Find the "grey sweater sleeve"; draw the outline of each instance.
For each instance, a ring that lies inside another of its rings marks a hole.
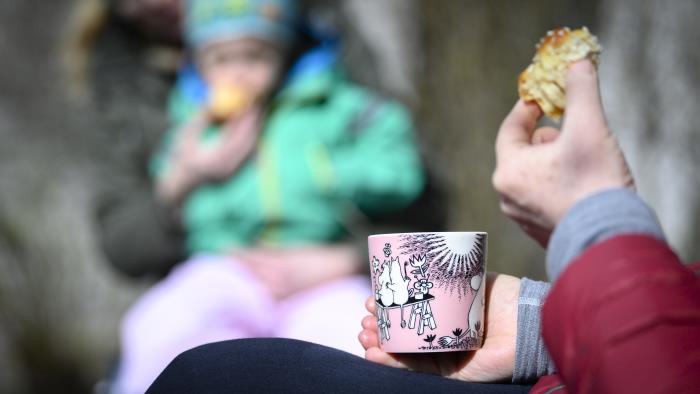
[[[621,234],[646,234],[664,240],[663,232],[653,212],[636,193],[627,189],[616,188],[606,190],[590,196],[575,204],[564,216],[553,232],[548,247],[546,259],[547,276],[553,282],[575,258],[591,245]]]
[[[516,341],[516,350],[512,382],[517,383],[533,382],[538,378],[545,375],[554,373],[555,369],[550,357],[546,350],[541,333],[541,319],[540,315],[543,303],[549,290],[550,284],[545,282],[534,281],[527,278],[522,278],[518,302],[517,332]]]

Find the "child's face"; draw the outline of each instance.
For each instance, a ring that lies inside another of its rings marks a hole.
[[[197,61],[200,72],[208,85],[213,86],[220,84],[234,85],[246,92],[250,99],[257,101],[269,95],[276,84],[281,74],[283,58],[281,49],[271,43],[261,40],[249,38],[224,40],[207,44],[197,52]]]

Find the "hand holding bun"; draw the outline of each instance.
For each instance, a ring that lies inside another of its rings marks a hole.
[[[569,64],[588,58],[594,66],[598,66],[598,57],[602,49],[596,37],[585,27],[575,30],[565,27],[550,31],[540,41],[537,45],[537,51],[531,64],[520,74],[518,81],[519,96],[525,101],[535,101],[546,115],[555,120],[559,120],[564,111],[566,100],[565,79]]]
[[[564,78],[566,85],[566,115],[560,127],[545,126],[537,127],[543,112],[538,104],[520,99],[502,123],[496,142],[496,168],[492,179],[494,187],[499,194],[501,210],[520,225],[524,231],[543,246],[547,245],[551,232],[570,208],[587,197],[607,189],[618,188],[634,188],[634,181],[618,143],[608,127],[599,94],[597,73],[593,60],[583,59],[568,66]]]

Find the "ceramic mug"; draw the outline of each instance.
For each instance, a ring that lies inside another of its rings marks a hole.
[[[405,233],[372,235],[368,238],[369,256],[372,284],[375,293],[377,325],[381,348],[386,352],[397,353],[409,353],[463,351],[475,350],[482,346],[484,329],[484,304],[487,244],[487,232],[434,232],[430,233]]]

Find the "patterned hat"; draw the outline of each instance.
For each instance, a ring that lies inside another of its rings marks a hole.
[[[185,20],[185,38],[188,45],[192,48],[196,48],[208,42],[216,40],[229,38],[256,37],[286,44],[293,42],[296,35],[294,28],[297,17],[296,2],[292,0],[187,0]]]

